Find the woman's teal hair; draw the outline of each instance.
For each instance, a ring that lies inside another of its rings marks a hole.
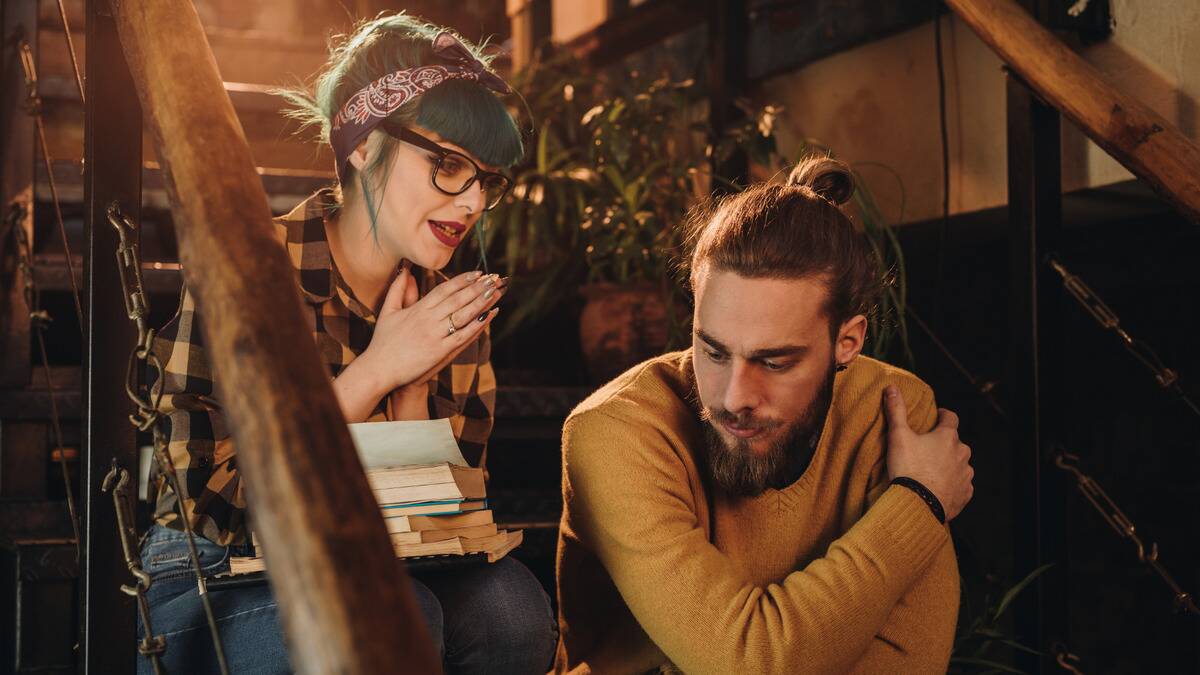
[[[341,107],[351,96],[371,82],[391,72],[417,66],[444,63],[432,51],[432,38],[446,29],[406,14],[387,14],[358,24],[350,34],[336,37],[328,60],[317,78],[313,94],[302,90],[286,90],[278,92],[295,107],[288,115],[301,121],[304,127],[319,126],[321,142],[328,143],[330,123]],[[509,168],[523,157],[524,149],[520,131],[506,107],[493,92],[474,82],[454,79],[446,81],[401,107],[387,119],[385,125],[422,127],[465,149],[486,164]],[[361,176],[351,168],[342,179],[343,189],[357,181],[361,187],[374,223],[375,214],[370,193],[384,186],[399,140],[385,134]],[[489,63],[479,47],[463,39],[463,43],[481,62]],[[374,190],[367,191],[368,178]]]

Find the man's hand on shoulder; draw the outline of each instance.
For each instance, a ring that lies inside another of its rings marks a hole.
[[[885,389],[883,404],[888,427],[886,458],[889,480],[899,477],[906,477],[916,480],[934,494],[941,503],[947,520],[953,519],[962,511],[973,495],[973,470],[969,463],[971,449],[959,439],[957,414],[945,409],[939,409],[937,425],[929,433],[919,434],[909,426],[907,406],[897,386],[891,385]]]

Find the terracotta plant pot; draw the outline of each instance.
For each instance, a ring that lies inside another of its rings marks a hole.
[[[664,352],[668,341],[668,324],[666,303],[661,288],[650,284],[622,285],[606,282],[586,285],[579,290],[587,301],[580,316],[581,345],[585,363],[595,383],[606,382],[635,364]]]

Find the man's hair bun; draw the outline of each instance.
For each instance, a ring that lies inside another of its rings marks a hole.
[[[787,181],[787,185],[808,188],[818,196],[823,198],[835,205],[841,205],[849,201],[855,190],[855,184],[852,172],[847,164],[833,158],[822,156],[811,156],[801,160],[792,170]]]

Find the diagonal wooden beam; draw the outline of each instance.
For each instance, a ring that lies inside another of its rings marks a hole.
[[[1078,126],[1085,134],[1137,176],[1148,183],[1183,214],[1194,222],[1200,223],[1200,146],[1143,103],[1117,89],[1095,68],[1068,47],[1011,0],[946,0],[946,4],[960,17],[1040,96]]]
[[[223,395],[223,402],[238,450],[238,465],[248,486],[247,495],[267,557],[294,668],[303,673],[429,673],[441,670],[404,572],[396,558],[306,322],[292,266],[273,233],[267,199],[195,9],[188,0],[113,0],[111,4],[122,46],[160,158],[175,219],[185,278],[204,315],[204,336]]]

